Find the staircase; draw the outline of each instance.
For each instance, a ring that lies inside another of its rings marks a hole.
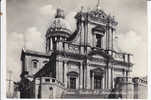
[[[83,98],[87,99],[100,98],[108,98],[108,94],[109,95],[111,90],[105,89],[99,89],[95,90],[89,89],[66,89],[63,94],[62,98],[81,98],[79,99]]]

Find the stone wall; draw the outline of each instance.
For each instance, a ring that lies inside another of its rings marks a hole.
[[[63,84],[59,81],[53,78],[47,77],[43,77],[42,76],[41,81],[40,83],[40,79],[36,79],[35,92],[35,98],[48,98],[46,99],[51,98],[61,98],[63,94],[64,88],[64,84]]]
[[[147,84],[147,80],[144,80],[140,78],[136,77],[137,78],[123,77],[119,77],[115,80],[119,80],[118,81],[117,85],[116,90],[120,92],[118,93],[122,95],[122,98],[135,99],[147,99],[147,94],[148,94],[147,92],[148,88]]]
[[[147,81],[139,78],[137,77],[133,79],[134,85],[134,98],[137,99],[147,99],[147,96],[148,92],[147,89],[148,91]]]

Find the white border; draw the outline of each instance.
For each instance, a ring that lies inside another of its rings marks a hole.
[[[0,96],[1,96],[1,100],[5,100],[3,99],[7,100],[6,95],[6,86],[5,88],[6,84],[6,0],[1,0],[1,10],[3,14],[1,17],[1,82],[0,80],[1,86],[1,93],[0,91],[1,95]],[[151,1],[148,1],[147,5],[148,5],[147,9],[148,7],[148,86],[151,86],[151,76],[150,78],[151,74]],[[148,90],[148,100],[151,100],[151,89],[150,89],[151,87],[149,87]],[[14,100],[16,99],[11,99]],[[74,100],[76,99],[71,99]],[[111,98],[110,100],[112,100]],[[124,100],[123,98],[122,100]]]
[[[1,99],[5,99],[6,97],[6,87],[5,89],[6,83],[6,0],[1,0],[1,10],[2,14],[1,19]]]
[[[147,12],[148,10],[148,100],[151,100],[151,94],[150,96],[151,92],[151,86],[150,88],[151,84],[151,1],[148,1],[147,8],[148,8]]]

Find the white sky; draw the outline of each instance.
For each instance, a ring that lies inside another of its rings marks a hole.
[[[34,50],[42,51],[44,52],[45,50],[44,37],[50,21],[55,13],[56,8],[60,7],[64,9],[67,17],[66,17],[74,30],[74,20],[73,18],[76,12],[80,10],[81,6],[84,6],[88,8],[94,8],[97,2],[97,0],[7,0],[7,61],[6,59],[7,65],[7,71],[11,69],[13,73],[12,76],[15,81],[20,79],[19,78],[19,77],[21,69],[21,62],[20,60],[21,50],[24,46],[24,38],[26,41],[26,45],[25,43],[26,48]],[[146,8],[147,8],[146,0],[101,0],[102,8],[103,9],[109,14],[114,15],[119,24],[117,31],[117,33],[119,36],[119,42],[118,44],[121,50],[126,51],[127,51],[134,54],[133,61],[135,65],[134,66],[132,75],[135,76],[146,76],[147,74],[147,12]]]

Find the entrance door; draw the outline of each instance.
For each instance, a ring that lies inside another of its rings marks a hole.
[[[95,76],[94,79],[94,89],[101,89],[102,87],[100,86],[102,86],[101,82],[102,84],[101,80],[102,82],[102,77],[98,76]]]
[[[76,78],[70,77],[70,89],[76,89]]]

